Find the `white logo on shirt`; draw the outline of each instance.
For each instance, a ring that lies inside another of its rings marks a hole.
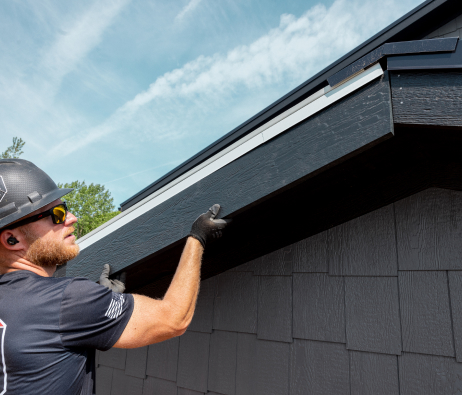
[[[122,312],[124,301],[125,299],[123,294],[121,294],[113,292],[112,295],[112,299],[109,307],[105,314],[106,317],[113,319],[117,318]]]
[[[4,350],[4,345],[5,335],[7,326],[0,318],[0,377],[3,376],[3,380],[0,380],[0,395],[2,395],[6,393],[7,387],[7,375]]]

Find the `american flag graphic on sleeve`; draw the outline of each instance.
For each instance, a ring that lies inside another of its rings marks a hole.
[[[108,309],[105,314],[106,317],[113,319],[117,318],[122,312],[124,301],[125,299],[123,294],[121,294],[113,292],[112,295],[112,299]]]

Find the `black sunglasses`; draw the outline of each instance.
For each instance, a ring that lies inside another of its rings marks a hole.
[[[43,212],[14,223],[9,226],[5,227],[5,229],[13,229],[39,220],[46,217],[51,216],[54,224],[61,224],[65,222],[67,215],[68,209],[65,201]]]

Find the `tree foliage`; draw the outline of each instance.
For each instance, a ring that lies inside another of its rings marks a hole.
[[[0,158],[3,159],[8,159],[19,158],[20,155],[23,154],[22,148],[24,147],[25,143],[26,142],[21,139],[23,138],[13,137],[13,144],[6,149],[5,151],[0,154]]]
[[[63,188],[74,188],[74,191],[64,197],[70,212],[80,219],[75,226],[76,230],[74,233],[77,239],[81,237],[95,229],[99,226],[116,216],[119,212],[115,208],[110,192],[102,185],[98,184],[94,184],[86,185],[85,181],[74,181],[74,182],[62,184],[58,182],[58,187]]]

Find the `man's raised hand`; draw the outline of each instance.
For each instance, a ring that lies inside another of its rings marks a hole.
[[[216,239],[221,237],[224,229],[231,221],[229,218],[228,220],[222,219],[215,219],[219,212],[220,208],[220,204],[214,204],[207,212],[199,216],[195,221],[192,226],[189,236],[193,237],[199,241],[205,249],[206,242],[212,239]]]

